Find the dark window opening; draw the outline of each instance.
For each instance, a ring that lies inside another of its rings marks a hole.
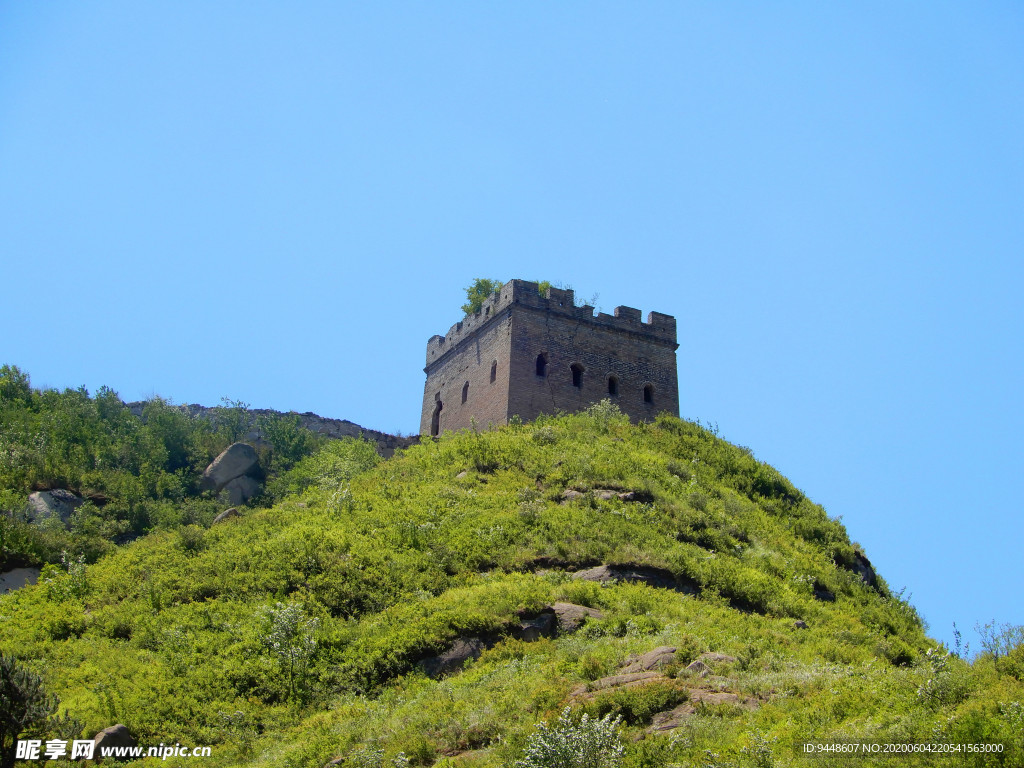
[[[492,362],[490,373],[490,381],[492,384],[496,382],[497,364],[496,360]]]
[[[643,387],[643,402],[647,404],[653,404],[654,400],[653,391],[654,393],[653,386],[654,385],[648,384]]]
[[[467,380],[464,385],[462,391],[462,403],[464,404],[468,401],[469,383]]]
[[[583,366],[577,363],[571,366],[572,378],[572,385],[576,388],[582,388],[582,378],[584,370]]]
[[[536,363],[536,375],[540,377],[545,377],[547,374],[548,359],[546,354],[542,353],[537,356]]]
[[[443,406],[441,400],[437,398],[432,416],[430,435],[435,437],[439,435],[440,427],[440,416]]]
[[[611,396],[618,396],[619,392],[619,383],[617,377],[611,375],[608,379],[608,394]]]

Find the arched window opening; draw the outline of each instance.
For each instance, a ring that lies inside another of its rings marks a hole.
[[[469,387],[469,382],[467,381],[464,385],[462,389],[462,404],[466,403],[468,399]]]
[[[582,365],[578,363],[576,363],[571,366],[572,378],[572,384],[575,388],[582,389],[582,380],[584,369]]]
[[[434,410],[432,415],[430,435],[435,437],[439,435],[440,429],[440,416],[443,406],[442,401],[438,398],[436,401]]]
[[[643,402],[646,404],[653,404],[654,400],[654,390],[652,384],[646,384],[643,389]]]
[[[537,356],[536,363],[536,375],[540,377],[544,377],[547,375],[548,359],[546,353],[542,353]]]
[[[496,360],[492,362],[490,373],[490,383],[496,383],[497,366],[497,362]]]
[[[619,392],[619,382],[616,376],[613,375],[608,377],[608,392],[609,396],[618,396]]]

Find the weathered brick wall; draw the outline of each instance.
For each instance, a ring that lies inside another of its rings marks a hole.
[[[437,426],[439,432],[471,427],[471,417],[481,426],[506,423],[514,414],[528,421],[545,412],[575,411],[608,397],[635,421],[650,420],[662,410],[679,415],[676,363],[676,323],[673,317],[652,311],[642,323],[640,310],[618,306],[613,315],[595,314],[592,306],[576,307],[572,290],[550,289],[546,297],[539,294],[536,282],[513,280],[485,302],[480,312],[452,326],[446,336],[434,336],[428,341],[425,391],[420,432],[431,435],[438,398],[443,404]],[[545,355],[544,375],[537,375],[537,355]],[[496,362],[495,382],[490,380],[491,366]],[[468,383],[466,403],[462,402],[463,387]]]
[[[444,347],[431,359],[428,349],[427,379],[425,385],[421,418],[421,434],[437,434],[471,427],[474,422],[483,429],[489,424],[503,424],[507,422],[508,366],[511,331],[511,310],[507,307],[496,312],[489,304],[486,322],[474,322],[471,332],[452,331],[443,345],[435,342],[442,337],[431,338],[434,348]],[[438,402],[442,405],[436,425],[434,417]],[[467,384],[466,399],[463,403],[463,391]]]
[[[647,324],[641,323],[639,310],[618,307],[614,316],[594,315],[590,307],[574,308],[569,296],[558,306],[550,306],[557,297],[551,296],[548,307],[519,305],[514,315],[509,414],[530,420],[542,413],[579,410],[607,397],[634,421],[648,421],[664,410],[677,416],[679,411],[674,318],[652,312]],[[546,375],[537,375],[537,356],[546,355]],[[616,381],[617,394],[610,392],[609,380],[612,376]],[[650,403],[644,400],[644,386],[650,386]],[[575,364],[580,372],[575,377],[572,369]]]

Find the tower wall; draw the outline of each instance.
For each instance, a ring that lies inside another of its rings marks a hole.
[[[492,424],[505,424],[507,420],[509,350],[511,341],[511,313],[508,307],[496,312],[495,302],[488,301],[486,315],[481,313],[453,326],[446,337],[434,336],[428,343],[428,356],[420,433],[428,435],[468,428],[475,424],[482,427]],[[442,404],[438,421],[434,419],[438,401]],[[463,391],[467,384],[466,399],[463,403]]]
[[[642,322],[640,311],[629,307],[617,307],[614,315],[594,314],[592,306],[574,307],[572,291],[552,291],[547,299],[540,297],[534,287],[516,307],[513,317],[511,376],[508,413],[529,421],[544,413],[580,410],[607,397],[634,421],[650,421],[662,410],[678,416],[679,410],[676,363],[675,318],[658,313],[649,313],[647,324]],[[541,354],[547,359],[544,374],[539,375],[537,359]],[[614,393],[610,391],[609,380],[615,379]],[[649,387],[649,399],[645,400],[644,387]]]

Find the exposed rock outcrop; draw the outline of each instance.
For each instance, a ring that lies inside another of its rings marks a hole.
[[[227,495],[228,503],[235,505],[243,504],[251,498],[258,494],[260,489],[260,485],[259,481],[249,476],[241,476],[233,479],[226,484],[223,490]]]
[[[456,639],[444,652],[436,656],[426,658],[420,661],[420,665],[426,674],[432,678],[439,678],[460,671],[468,660],[478,658],[483,651],[488,647],[488,643],[483,639],[478,637],[465,637]]]
[[[117,724],[104,729],[97,733],[93,740],[94,744],[94,754],[98,763],[101,753],[101,748],[120,747],[132,747],[137,746],[137,742],[131,734],[128,728],[122,724]]]
[[[42,491],[31,493],[28,499],[30,517],[33,522],[39,522],[52,517],[59,518],[66,526],[75,509],[84,503],[83,499],[66,489],[53,489],[48,491]]]
[[[214,459],[204,472],[200,482],[200,487],[204,490],[211,490],[218,491],[225,487],[231,480],[247,474],[255,470],[258,464],[258,459],[255,449],[250,445],[243,443],[233,443]]]
[[[613,489],[607,489],[595,488],[588,492],[595,498],[605,501],[616,499],[626,502],[643,501],[651,501],[651,495],[642,491],[627,490],[629,491],[621,491]],[[567,503],[587,496],[588,494],[575,489],[570,488],[562,492],[561,497],[563,503]]]
[[[576,632],[585,622],[589,618],[600,619],[604,618],[603,614],[595,609],[571,603],[557,602],[551,607],[556,617],[558,634],[570,634]]]
[[[39,568],[15,568],[6,572],[0,574],[0,594],[7,593],[37,582],[41,572]]]
[[[555,611],[551,608],[547,608],[540,613],[532,616],[528,615],[520,617],[519,626],[513,626],[510,633],[512,637],[530,642],[538,640],[542,637],[551,637],[555,635],[558,627],[558,621]]]
[[[230,507],[217,515],[212,522],[213,525],[242,516],[238,509],[234,507]]]
[[[655,714],[647,731],[651,733],[670,731],[683,725],[687,718],[696,713],[699,706],[732,705],[749,709],[758,708],[758,699],[728,689],[728,678],[710,677],[705,680],[694,680],[692,672],[704,679],[712,666],[736,662],[736,657],[714,652],[704,653],[686,669],[692,673],[671,677],[673,671],[669,667],[677,662],[676,648],[672,646],[661,646],[638,656],[631,657],[621,664],[618,673],[579,685],[570,693],[573,699],[587,701],[603,696],[605,692],[650,686],[661,686],[685,697],[686,701],[670,710]]]
[[[646,730],[650,733],[659,733],[673,730],[683,726],[687,719],[696,713],[698,705],[712,706],[719,705],[732,705],[746,709],[756,709],[760,703],[755,699],[726,691],[713,691],[697,688],[690,688],[688,692],[688,701],[672,710],[654,715],[651,721],[651,726]]]
[[[685,668],[685,672],[691,675],[702,677],[709,675],[715,665],[727,664],[736,662],[736,658],[726,654],[711,652],[707,652],[702,654]]]
[[[824,602],[834,602],[836,598],[835,594],[822,585],[815,583],[813,587],[813,592],[815,599]]]
[[[864,583],[873,588],[877,588],[878,580],[876,573],[872,565],[866,556],[860,552],[855,552],[854,557],[854,562],[852,570],[861,578]]]
[[[660,670],[676,662],[676,646],[660,646],[638,657],[631,658],[620,670],[624,674]]]
[[[614,688],[631,688],[658,682],[667,682],[671,679],[658,672],[636,672],[632,673],[617,674],[600,678],[576,687],[572,692],[573,697],[592,698],[587,694]]]
[[[576,579],[601,583],[608,583],[616,581],[645,583],[651,586],[670,589],[689,594],[695,594],[698,590],[696,583],[688,579],[678,579],[667,569],[644,565],[625,564],[603,565],[577,572],[571,576]]]
[[[350,421],[323,417],[311,412],[299,413],[292,412],[284,413],[268,409],[248,409],[250,431],[247,438],[258,442],[264,439],[259,427],[260,418],[278,415],[297,416],[301,426],[315,433],[330,438],[337,439],[345,437],[361,437],[376,444],[378,452],[385,457],[391,457],[396,450],[406,448],[419,442],[419,436],[401,437],[362,427]],[[194,418],[200,418],[215,422],[221,408],[210,408],[195,404],[176,406],[181,410]],[[132,413],[141,418],[146,402],[134,402],[127,404]]]
[[[255,449],[250,445],[243,443],[235,443],[227,447],[206,469],[200,481],[200,486],[203,490],[226,491],[229,503],[233,505],[243,504],[259,492],[260,482],[253,476],[259,473],[258,459]]]

